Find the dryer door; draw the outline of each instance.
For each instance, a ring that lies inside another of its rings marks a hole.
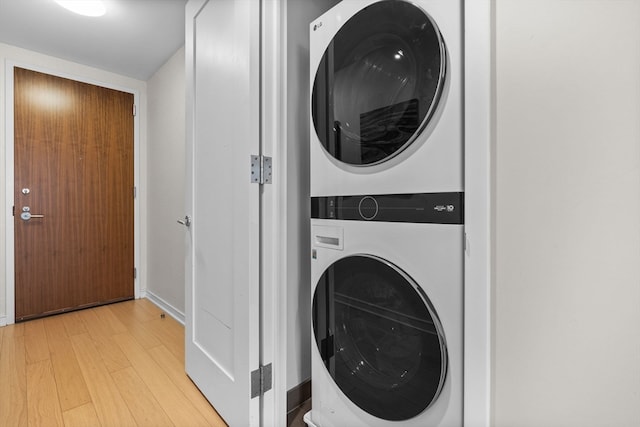
[[[370,255],[357,255],[343,258],[331,265],[322,275],[314,293],[313,306],[313,323],[315,339],[326,368],[342,392],[356,405],[371,415],[387,420],[405,420],[420,414],[438,398],[445,381],[447,369],[447,351],[442,327],[428,298],[417,284],[399,268],[384,260]]]
[[[446,48],[436,24],[424,10],[407,1],[384,0],[364,8],[345,23],[336,34],[324,53],[315,76],[312,97],[312,116],[317,135],[325,150],[338,161],[357,166],[375,165],[393,157],[413,142],[433,117],[442,93],[446,74]]]

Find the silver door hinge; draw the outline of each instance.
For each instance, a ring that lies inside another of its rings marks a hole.
[[[132,110],[133,116],[136,116],[137,114],[137,109],[135,104],[133,104],[133,106]]]
[[[251,175],[251,182],[261,184],[272,184],[272,158],[260,155],[252,155],[250,163],[251,167],[250,169]]]
[[[133,198],[136,199],[137,197],[137,188],[135,185],[133,188]]]
[[[134,267],[133,272],[133,278],[136,279],[137,279],[137,268]]]
[[[262,395],[268,391],[272,388],[272,365],[271,363],[265,366],[261,366],[257,369],[251,372],[251,399]]]

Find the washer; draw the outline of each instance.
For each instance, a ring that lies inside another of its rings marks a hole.
[[[344,0],[310,24],[310,148],[311,196],[353,194],[389,194],[463,191],[462,83],[462,21],[460,0]]]
[[[312,199],[311,237],[312,241],[311,265],[313,334],[312,355],[312,409],[304,419],[310,427],[379,427],[392,425],[400,427],[435,426],[460,427],[462,423],[463,395],[463,193],[458,193],[416,194],[318,197]]]

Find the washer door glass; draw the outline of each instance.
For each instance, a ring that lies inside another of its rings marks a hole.
[[[312,96],[312,116],[317,136],[327,152],[339,161],[352,165],[365,166],[383,162],[396,155],[413,142],[432,117],[442,92],[445,77],[446,51],[441,35],[435,23],[422,9],[408,2],[395,0],[385,0],[366,7],[346,22],[337,33],[324,53],[316,73]]]
[[[313,305],[313,323],[315,340],[326,368],[341,391],[356,405],[371,415],[387,420],[405,420],[420,414],[437,399],[445,382],[447,367],[446,344],[441,325],[430,302],[419,286],[399,268],[379,258],[368,255],[356,255],[338,260],[323,273],[314,294]]]

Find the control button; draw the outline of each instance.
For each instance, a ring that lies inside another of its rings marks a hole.
[[[331,219],[336,219],[336,198],[334,197],[329,197],[328,199],[327,208],[328,218]]]
[[[378,203],[377,203],[376,199],[370,196],[364,196],[360,201],[358,206],[358,210],[361,217],[366,220],[372,220],[377,216],[379,209]]]

